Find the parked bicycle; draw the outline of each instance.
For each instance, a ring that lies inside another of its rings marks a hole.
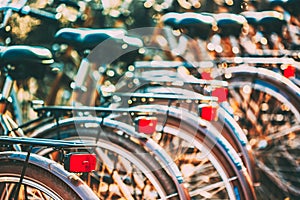
[[[263,78],[267,77],[266,80],[269,78],[273,81],[272,77],[268,76],[270,75],[265,75],[270,71],[263,71],[265,70],[251,68],[254,72],[251,74],[255,74],[256,77],[258,71],[260,72],[264,72]],[[284,120],[285,124],[286,125],[290,127],[290,131],[283,133],[282,134],[289,135],[289,133],[293,130],[294,130],[292,126],[294,126],[295,125],[293,120],[290,121],[293,123],[289,123],[289,120]],[[286,84],[288,89],[292,88],[291,91],[292,91],[291,94],[293,94],[294,93],[293,88],[296,88],[293,86],[291,87],[290,81],[286,81],[284,78],[284,83]],[[270,142],[270,140],[266,139],[268,140],[261,140],[260,142],[256,143],[250,143],[252,144],[256,147],[262,145],[263,145],[265,141]],[[249,69],[245,67],[245,70],[243,67],[239,67],[239,70],[242,70],[240,71],[238,71],[237,74],[242,73],[243,73]],[[74,30],[69,30],[69,32],[62,30],[61,33],[63,33],[67,35],[69,34],[70,35],[72,31],[73,32],[78,33]],[[264,96],[267,96],[271,94],[274,94],[273,90],[270,92],[273,87],[270,87],[271,89],[267,91],[268,92],[264,91],[268,94]],[[280,105],[280,101],[285,98],[280,98],[280,100],[276,99],[277,103],[274,103],[274,105]],[[231,73],[233,69],[233,68],[231,69],[227,68],[229,69],[225,71],[230,73],[225,73],[225,76]],[[168,112],[166,112],[160,111],[162,115],[163,112],[164,114],[169,112],[169,108],[164,109],[160,109]],[[83,86],[79,84],[75,84],[78,88],[75,89],[82,89],[85,87],[80,87],[78,86]],[[219,65],[221,66],[225,66],[227,62],[223,62]],[[282,102],[287,103],[290,105],[291,101],[290,103],[289,99]],[[276,129],[278,128],[278,124],[274,124],[274,129]],[[234,101],[231,95],[229,95],[229,99],[233,101]],[[162,122],[158,122],[160,123],[162,127],[164,127],[164,123]],[[168,98],[170,98],[170,96],[165,96],[164,101]],[[242,127],[245,128],[243,129],[248,131],[249,127]],[[198,98],[197,101],[200,101],[204,99]],[[81,63],[83,63],[81,67],[81,68],[84,67],[84,62]],[[199,117],[198,116],[198,115],[193,116],[193,118]],[[75,83],[79,81],[81,81],[77,79],[76,81],[75,79]],[[287,110],[283,110],[285,115]],[[258,94],[262,94],[261,90]],[[139,99],[143,102],[143,98]],[[280,117],[279,115],[281,114],[282,116],[282,113],[279,113],[278,117]],[[228,124],[229,127],[230,125],[230,123],[226,123]],[[220,132],[221,131],[216,131],[216,133]],[[191,133],[186,133],[186,135],[190,134]],[[132,96],[136,99],[134,95],[132,95]],[[297,109],[291,109],[294,111]],[[290,115],[294,115],[295,112]],[[218,139],[222,137],[216,137]],[[100,32],[98,36],[100,37]],[[244,73],[247,74],[246,76],[250,74]],[[187,100],[191,100],[189,99],[184,99]],[[168,125],[171,126],[171,123]],[[65,42],[67,41],[63,41],[61,42]],[[279,96],[281,95],[277,95],[277,97]],[[294,118],[293,116],[290,118]],[[178,119],[176,119],[177,121],[178,123]],[[295,117],[296,119],[298,118],[296,117]],[[179,127],[175,128],[178,129],[178,128]],[[281,133],[280,134],[277,135],[281,135]],[[204,136],[207,137],[207,135]],[[221,139],[222,141],[224,140],[222,139]],[[196,193],[197,192],[193,193],[196,194]],[[73,41],[72,38],[71,40]],[[172,141],[174,140],[169,140]],[[240,142],[242,141],[241,139]],[[220,148],[222,147],[217,147]],[[81,70],[80,72],[82,72]],[[281,83],[280,81],[279,83]],[[238,85],[237,87],[239,87]],[[99,89],[98,91],[100,91]],[[180,96],[179,98],[181,98]],[[151,99],[150,97],[149,99]],[[70,109],[69,107],[68,109]],[[241,119],[240,117],[239,119]],[[282,125],[281,123],[280,125]],[[213,130],[212,132],[214,132]],[[170,134],[172,134],[171,132]],[[225,146],[227,146],[226,144]],[[229,144],[228,146],[230,146]],[[80,33],[79,34],[80,36]],[[268,83],[269,85],[269,82]],[[273,85],[273,82],[272,83]],[[205,130],[204,131],[205,133]],[[201,190],[200,191],[201,193]]]
[[[145,198],[152,198],[165,197],[186,199],[187,195],[183,189],[181,174],[164,151],[155,143],[150,139],[136,132],[134,127],[109,119],[92,117],[92,116],[84,114],[88,108],[84,108],[77,110],[77,114],[82,113],[87,116],[62,119],[74,111],[76,112],[76,108],[71,107],[66,110],[61,107],[56,107],[47,111],[47,108],[41,108],[40,116],[36,119],[20,126],[10,118],[10,116],[5,112],[9,104],[10,95],[15,79],[20,79],[31,76],[37,76],[42,75],[41,71],[45,70],[53,61],[51,53],[47,49],[40,47],[18,46],[10,46],[2,52],[1,58],[2,70],[4,73],[5,79],[2,96],[3,100],[2,120],[3,134],[10,136],[29,136],[29,133],[38,128],[31,136],[41,137],[51,139],[61,139],[83,142],[88,142],[86,147],[80,146],[79,148],[73,147],[73,152],[79,150],[87,152],[95,152],[99,160],[99,167],[93,172],[89,174],[87,181],[99,197],[103,196],[108,198],[112,198],[116,195],[128,198],[137,198],[137,196],[145,196]],[[56,157],[53,155],[65,155],[65,151],[59,151],[53,148],[41,151],[42,147],[34,150],[42,155],[46,154],[52,159],[63,163],[63,157]],[[114,110],[99,109],[99,112],[110,113]],[[116,110],[116,112],[131,112],[127,110]],[[125,177],[131,177],[131,181],[127,183]],[[110,174],[111,179],[106,179],[105,174]],[[92,114],[95,108],[89,108]],[[134,187],[136,190],[129,190],[129,187]],[[118,190],[110,190],[114,186]],[[88,147],[93,142],[93,148]],[[149,161],[152,165],[146,165]],[[150,180],[144,183],[144,179]],[[141,181],[139,185],[135,181]],[[31,70],[26,69],[31,66]],[[135,177],[136,172],[139,176]]]

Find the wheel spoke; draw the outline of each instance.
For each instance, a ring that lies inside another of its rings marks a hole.
[[[221,182],[218,182],[205,186],[201,188],[199,188],[191,192],[190,193],[192,197],[195,196],[199,195],[205,198],[209,198],[208,199],[212,198],[215,194],[215,193],[220,191],[224,189],[225,187],[225,183],[223,181],[219,181]],[[228,180],[231,181],[238,179],[235,177],[233,177]],[[218,187],[218,190],[214,190],[217,189]]]

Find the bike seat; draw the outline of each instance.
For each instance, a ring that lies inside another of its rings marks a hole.
[[[261,18],[261,12],[253,11],[247,11],[240,13],[240,14],[245,17],[248,23],[248,24],[256,26],[258,25]]]
[[[168,12],[170,13],[166,13],[163,17],[162,20],[164,24],[173,28],[173,29],[177,29],[179,28],[178,26],[178,22],[180,19],[182,15],[182,14],[174,12]]]
[[[259,22],[259,25],[263,28],[263,32],[269,34],[274,32],[280,35],[282,34],[282,26],[287,23],[286,22],[284,18],[283,14],[276,11],[262,11],[261,14],[261,18]]]
[[[37,47],[21,45],[16,45],[14,46],[10,46],[5,49],[4,50],[1,55],[1,62],[2,66],[11,65],[15,67],[8,67],[8,71],[11,76],[16,79],[20,79],[29,76],[39,77],[43,75],[43,71],[45,67],[53,63],[54,61],[52,57],[52,53],[47,49],[43,47]]]
[[[43,64],[49,64],[53,63],[52,55],[50,51],[47,49],[43,47],[37,47],[22,45],[16,45],[14,46],[10,46],[5,49],[1,54],[1,62],[5,64],[9,64],[13,65],[17,64],[22,63]]]
[[[79,28],[63,28],[58,31],[55,35],[55,42],[62,44],[67,44],[73,47],[78,50],[83,50],[92,49],[96,47],[97,45],[105,40],[110,38],[118,40],[123,38],[126,32],[124,29],[113,29],[115,28],[107,29],[101,29]]]
[[[198,13],[194,13],[188,12],[187,13],[183,13],[181,17],[178,22],[177,21],[179,27],[184,28],[185,28],[189,31],[188,32],[187,34],[192,37],[199,37],[204,40],[206,40],[210,34],[212,30],[212,26],[216,24],[215,20],[212,16]]]
[[[231,35],[237,37],[239,36],[242,30],[243,25],[248,22],[244,16],[238,14],[226,13],[219,13],[213,15],[216,20],[218,28],[219,28],[219,33],[221,37],[227,37]]]

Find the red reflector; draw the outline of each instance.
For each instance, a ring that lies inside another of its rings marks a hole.
[[[136,127],[136,131],[142,133],[148,134],[152,134],[156,131],[157,119],[156,117],[152,117],[140,116],[142,117],[137,117],[135,120]]]
[[[201,72],[201,78],[205,80],[211,80],[214,78],[211,77],[211,73],[209,72]]]
[[[283,72],[285,77],[287,78],[294,77],[295,77],[295,72],[296,70],[294,66],[290,65],[289,64],[285,70],[284,68],[284,72]]]
[[[226,88],[215,88],[212,92],[212,96],[217,97],[218,97],[218,101],[219,103],[222,102],[227,101],[228,91],[228,89]]]
[[[217,107],[210,105],[200,104],[199,107],[199,114],[202,119],[209,121],[216,121],[217,119]]]
[[[66,155],[64,165],[66,170],[70,172],[81,173],[86,172],[90,172],[96,169],[96,156],[95,154],[79,153],[71,153]]]

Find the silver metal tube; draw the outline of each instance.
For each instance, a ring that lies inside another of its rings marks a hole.
[[[13,87],[14,81],[10,76],[7,76],[5,80],[5,82],[3,88],[2,94],[2,98],[8,99],[10,97],[11,91]]]

